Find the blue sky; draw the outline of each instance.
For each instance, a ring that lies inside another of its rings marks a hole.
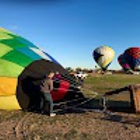
[[[102,45],[106,45],[111,46],[114,50],[116,54],[114,59],[108,69],[121,69],[121,68],[117,61],[117,57],[126,49],[130,47],[136,46],[140,46],[140,0],[0,0],[0,26],[9,30],[15,33],[24,37],[32,42],[36,45],[40,47],[51,55],[57,60],[65,67],[77,68],[77,67],[93,69],[95,68],[96,62],[93,60],[92,53],[94,49]]]

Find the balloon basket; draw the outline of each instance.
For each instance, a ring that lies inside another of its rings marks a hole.
[[[109,107],[114,109],[116,107],[120,108],[121,106],[121,108],[126,107],[126,110],[129,110],[126,112],[129,112],[140,113],[140,84],[134,84],[136,85],[131,85],[115,90],[110,91],[105,93],[106,97],[108,97],[110,95],[114,95],[116,94],[116,98],[118,98],[118,99],[115,103],[115,100],[112,100],[113,99],[109,100],[110,104],[108,102]],[[122,94],[118,96],[117,94],[119,94],[120,93],[125,93],[123,94]],[[111,100],[112,102],[114,101],[114,105],[113,103],[111,105]],[[122,103],[126,103],[125,105]]]

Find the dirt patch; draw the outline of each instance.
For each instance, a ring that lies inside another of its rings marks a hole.
[[[124,139],[130,140],[128,139],[136,139],[140,138],[139,134],[140,132],[140,124],[139,115],[134,114],[122,113],[118,112],[105,114],[106,113],[96,112],[74,113],[68,114],[58,115],[54,117],[51,117],[44,115],[33,113],[27,113],[23,115],[21,111],[22,116],[18,115],[17,115],[17,119],[12,117],[13,112],[9,112],[11,115],[11,120],[10,117],[5,121],[0,122],[0,139],[12,139],[16,140],[21,139],[19,140],[26,139],[33,139],[35,140],[48,139],[52,140],[57,139],[74,139],[78,140],[83,139],[89,140],[94,139],[113,139],[117,140]]]

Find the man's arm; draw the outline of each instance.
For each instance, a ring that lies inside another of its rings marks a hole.
[[[53,90],[53,80],[51,78],[49,81],[49,85],[50,89],[49,88],[50,91]]]

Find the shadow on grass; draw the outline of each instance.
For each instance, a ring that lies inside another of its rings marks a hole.
[[[137,114],[137,116],[132,116],[135,112],[135,110],[133,106],[132,108],[130,101],[120,101],[108,100],[107,105],[107,111],[101,113],[104,113],[104,117],[100,119],[103,120],[113,122],[117,122],[122,124],[126,124],[122,126],[126,129],[130,129],[125,125],[134,125],[136,127],[140,127],[140,120]],[[88,103],[87,103],[86,107],[92,109],[92,108],[94,109],[98,109],[102,110],[103,108],[101,104],[101,103],[100,99],[94,99],[92,100]],[[122,115],[122,113],[127,113],[131,115],[123,115]]]
[[[101,112],[105,114],[103,118],[99,118],[102,120],[113,122],[116,122],[124,124],[133,125],[137,127],[140,127],[140,120],[138,116],[139,115],[135,116],[134,115],[132,116],[135,112],[134,108],[131,106],[130,101],[120,101],[108,100],[107,105],[107,111],[105,112]],[[90,101],[91,102],[87,104],[87,108],[99,109],[103,110],[102,105],[100,105],[100,100],[98,99],[94,99]],[[125,115],[124,115],[121,113],[127,113],[131,115]],[[124,125],[125,129],[127,129],[127,126]]]
[[[135,117],[124,116],[120,114],[107,114],[102,118],[101,119],[101,120],[113,122],[117,122],[122,124],[133,125],[137,127],[140,127],[140,119]],[[124,125],[124,126],[127,130],[127,126]]]

